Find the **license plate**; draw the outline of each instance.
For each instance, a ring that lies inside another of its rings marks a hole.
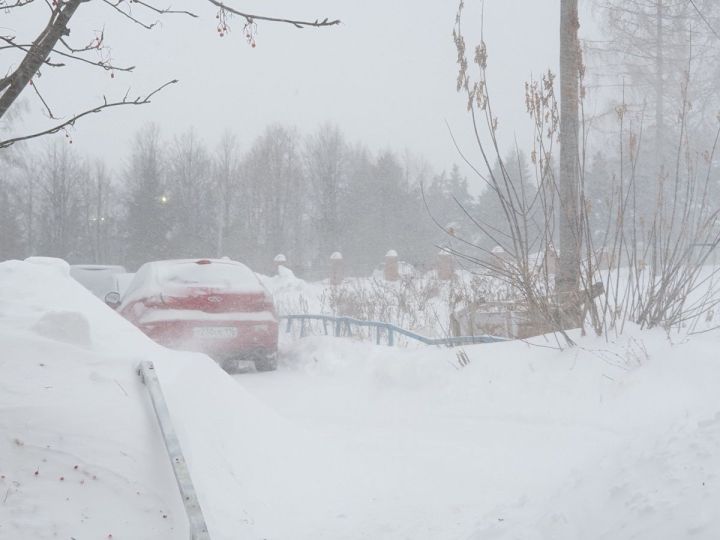
[[[206,339],[225,339],[237,337],[238,331],[236,327],[195,327],[193,330],[193,334],[195,338]]]

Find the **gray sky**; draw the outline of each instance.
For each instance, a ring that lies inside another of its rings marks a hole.
[[[165,136],[172,136],[192,126],[210,146],[215,145],[223,131],[230,129],[238,135],[243,149],[272,122],[295,126],[305,134],[326,121],[336,122],[350,140],[361,141],[374,150],[390,148],[401,154],[406,150],[421,156],[437,171],[460,161],[444,125],[447,119],[463,146],[472,147],[464,98],[455,92],[456,55],[451,36],[457,0],[336,1],[324,0],[258,2],[233,0],[232,5],[265,14],[309,18],[323,17],[340,18],[344,23],[337,28],[297,30],[285,25],[260,24],[255,49],[248,46],[242,34],[242,20],[230,20],[232,31],[222,39],[216,35],[214,8],[199,0],[173,3],[175,8],[191,8],[202,16],[200,20],[167,15],[158,28],[148,32],[124,20],[101,4],[81,7],[72,26],[75,43],[89,42],[95,29],[105,28],[105,40],[116,63],[137,65],[134,74],[117,73],[113,80],[107,73],[80,66],[65,70],[45,70],[39,83],[57,114],[69,115],[101,99],[103,92],[110,97],[121,96],[129,86],[132,94],[145,91],[175,77],[181,83],[164,91],[151,105],[113,110],[79,122],[72,134],[75,148],[85,154],[105,158],[115,169],[121,167],[133,133],[148,121],[158,122]],[[524,82],[557,64],[559,0],[485,0],[485,37],[490,53],[491,92],[500,121],[501,139],[510,142],[516,133],[522,145],[528,140],[528,120],[524,106]],[[479,40],[481,0],[468,0],[464,24],[470,46]],[[25,18],[7,26],[35,31],[45,20]],[[30,114],[19,128],[38,125]],[[33,110],[40,109],[31,94],[24,94]]]

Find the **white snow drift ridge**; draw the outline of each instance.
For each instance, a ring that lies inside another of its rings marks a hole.
[[[147,393],[135,372],[139,358],[162,353],[69,277],[65,265],[43,265],[11,261],[0,264],[0,467],[0,539],[105,538],[171,539],[181,537],[187,529],[184,512],[155,421],[150,411]]]

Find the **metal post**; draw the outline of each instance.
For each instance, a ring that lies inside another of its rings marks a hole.
[[[169,411],[152,362],[144,361],[139,366],[138,373],[148,390],[154,410],[164,441],[189,522],[190,540],[211,540],[205,521],[179,441],[173,427]]]

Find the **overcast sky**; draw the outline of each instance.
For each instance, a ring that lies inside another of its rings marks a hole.
[[[160,26],[149,32],[123,19],[99,2],[82,6],[71,27],[75,43],[89,42],[95,29],[105,28],[105,40],[116,63],[137,65],[134,74],[118,73],[112,80],[108,73],[81,66],[66,70],[45,69],[39,82],[57,114],[69,115],[101,99],[103,92],[111,98],[121,96],[129,86],[134,96],[176,77],[181,83],[165,90],[151,105],[112,110],[81,121],[72,132],[74,147],[82,153],[105,158],[116,170],[122,166],[132,134],[148,121],[157,122],[167,138],[192,126],[211,147],[226,129],[236,132],[244,149],[269,124],[277,122],[295,127],[307,134],[328,120],[337,124],[351,141],[361,141],[374,150],[389,148],[401,155],[407,150],[424,157],[435,170],[447,169],[460,160],[444,125],[447,120],[464,146],[472,146],[464,98],[455,92],[456,54],[451,36],[457,5],[456,0],[372,0],[356,1],[318,0],[232,1],[233,5],[265,14],[307,18],[329,17],[343,20],[337,28],[298,30],[288,26],[263,23],[258,28],[256,49],[248,46],[242,32],[242,20],[230,20],[232,31],[220,39],[215,29],[215,8],[200,0],[174,3],[174,7],[192,8],[201,19],[165,15]],[[528,140],[528,122],[524,107],[524,82],[550,68],[557,71],[559,0],[485,0],[485,39],[489,47],[491,87],[503,139],[509,142],[517,133],[522,143]],[[464,26],[471,46],[479,39],[481,0],[468,0]],[[37,32],[45,20],[26,16],[7,25],[16,30]],[[15,128],[28,128],[38,125],[30,114]],[[37,102],[26,92],[31,109],[39,109]]]

